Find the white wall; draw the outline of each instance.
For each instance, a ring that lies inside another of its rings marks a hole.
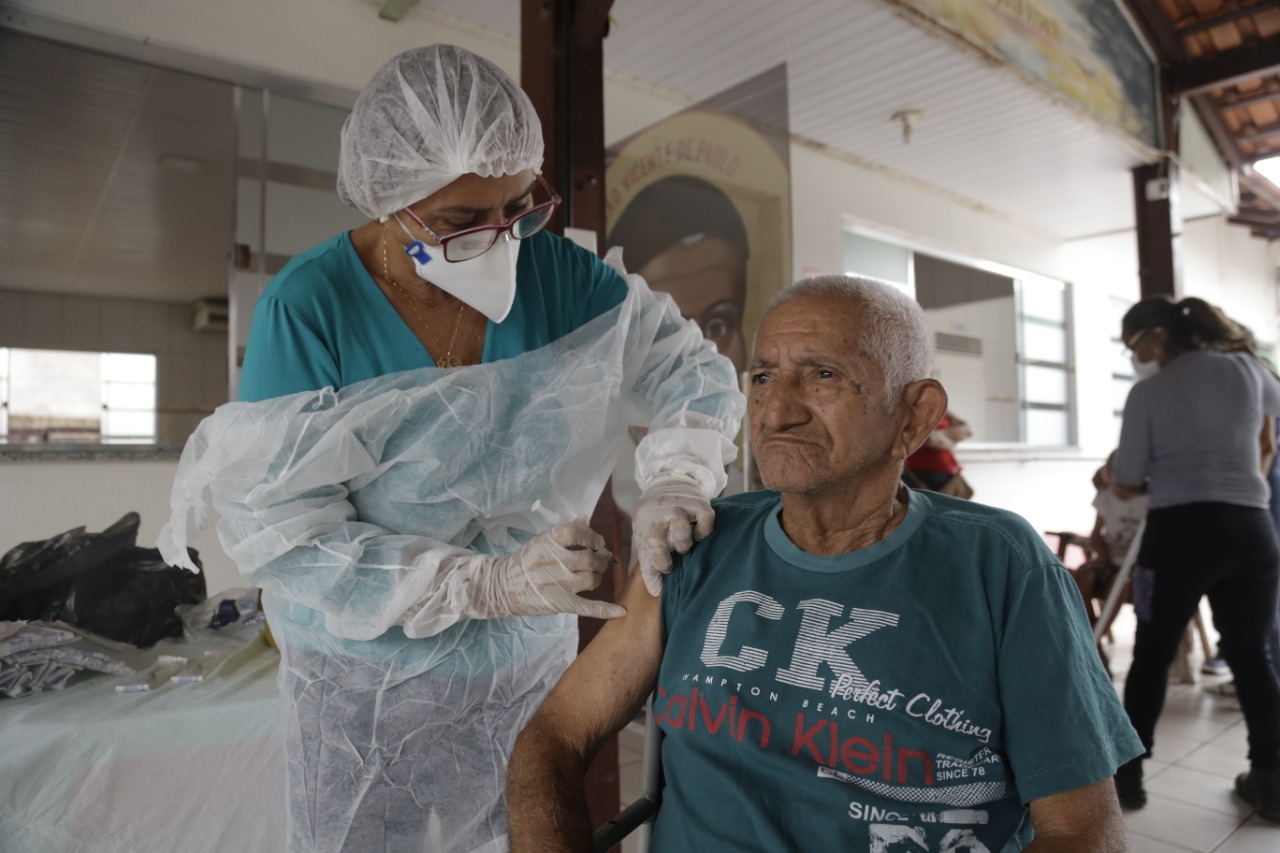
[[[930,327],[933,331],[979,338],[983,343],[981,393],[976,402],[967,407],[958,402],[958,395],[978,396],[965,393],[967,389],[950,387],[944,375],[938,377],[953,395],[951,401],[956,413],[970,422],[975,442],[1004,442],[1017,440],[1019,419],[1016,326],[1017,319],[1013,295],[1005,297],[961,303],[926,310],[925,314]]]
[[[131,510],[140,513],[141,521],[137,543],[139,547],[153,548],[158,532],[169,516],[169,496],[177,466],[176,461],[0,462],[0,554],[21,542],[40,541],[81,525],[91,532],[100,532]],[[191,543],[200,553],[205,572],[208,591],[211,595],[231,587],[247,585],[217,542],[212,526]]]
[[[946,255],[987,260],[1060,279],[1063,245],[1007,220],[953,201],[940,193],[895,179],[887,174],[843,161],[799,145],[791,146],[794,256],[797,275],[807,267],[835,273],[842,270],[842,243],[838,226],[845,220],[866,226],[885,236],[896,237],[927,253],[931,249]]]
[[[1228,315],[1250,327],[1260,341],[1274,345],[1280,337],[1277,330],[1277,266],[1268,258],[1267,243],[1251,236],[1247,228],[1228,223],[1225,217],[1217,216],[1186,223],[1184,230],[1184,285],[1186,295],[1201,297],[1221,307]]]

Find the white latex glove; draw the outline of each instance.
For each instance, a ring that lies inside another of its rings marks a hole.
[[[507,558],[481,554],[470,561],[468,586],[469,600],[463,615],[474,618],[497,618],[520,615],[548,615],[564,613],[607,619],[625,615],[626,609],[617,604],[580,598],[576,593],[597,588],[612,558],[600,535],[590,528],[584,516],[572,522],[558,525],[532,539]]]
[[[635,510],[633,521],[633,540],[643,581],[650,594],[656,597],[661,594],[663,576],[672,569],[671,552],[687,553],[695,540],[701,540],[713,530],[714,512],[697,479],[691,475],[664,471],[656,474],[646,482]]]

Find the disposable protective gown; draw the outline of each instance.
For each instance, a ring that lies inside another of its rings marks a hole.
[[[428,368],[260,402],[227,404],[202,423],[183,452],[172,496],[173,515],[157,543],[168,561],[183,564],[187,540],[206,523],[205,492],[212,498],[220,541],[246,578],[263,589],[266,612],[280,647],[292,850],[489,851],[506,849],[503,792],[507,759],[515,737],[577,651],[576,616],[466,619],[467,561],[474,553],[507,554],[554,523],[592,512],[629,423],[649,424],[652,430],[636,453],[640,479],[662,468],[695,474],[711,493],[722,487],[744,405],[733,370],[666,296],[652,293],[639,277],[628,276],[628,295],[621,304],[559,340],[515,358],[445,371]]]

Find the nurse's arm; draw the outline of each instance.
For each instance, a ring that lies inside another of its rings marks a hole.
[[[562,677],[517,739],[508,771],[509,836],[512,853],[547,853],[551,851],[589,851],[592,837],[584,786],[586,770],[601,744],[632,721],[655,684],[664,646],[661,622],[661,599],[649,596],[638,572],[633,569],[620,602],[628,610],[626,615],[608,622]]]

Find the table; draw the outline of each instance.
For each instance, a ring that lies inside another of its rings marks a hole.
[[[0,845],[6,853],[175,853],[224,853],[278,853],[285,849],[284,765],[276,678],[279,656],[261,640],[260,628],[234,628],[231,633],[190,644],[163,643],[134,654],[127,662],[140,670],[164,653],[198,657],[206,648],[228,651],[231,655],[208,681],[188,685],[169,684],[153,692],[117,694],[114,685],[134,679],[128,676],[81,675],[66,688],[19,699],[0,699]]]

